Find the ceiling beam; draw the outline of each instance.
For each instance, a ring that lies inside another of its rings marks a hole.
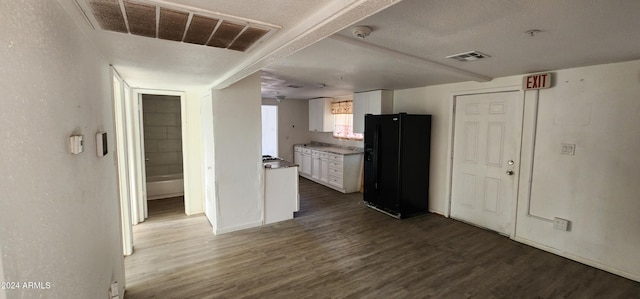
[[[298,25],[291,29],[284,28],[261,46],[255,48],[252,55],[242,63],[228,72],[209,86],[214,89],[220,89],[225,88],[242,79],[258,71],[272,63],[283,59],[363,19],[402,1],[400,0],[364,0],[338,1],[334,0]]]
[[[483,82],[491,81],[493,78],[454,67],[437,62],[389,48],[369,43],[353,38],[337,34],[333,34],[330,38],[347,44],[372,50],[381,53],[381,54],[393,56],[397,58],[411,63],[415,63],[437,68],[464,76],[474,81]]]

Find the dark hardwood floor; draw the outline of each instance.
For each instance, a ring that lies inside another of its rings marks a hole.
[[[359,193],[346,195],[300,178],[301,209],[295,219],[257,228],[216,236],[204,215],[185,216],[182,198],[151,201],[149,205],[149,220],[134,227],[134,255],[125,258],[127,286],[125,298],[440,298],[640,298],[640,283],[630,280],[521,244],[492,232],[433,214],[426,214],[403,220],[398,220],[366,207]]]

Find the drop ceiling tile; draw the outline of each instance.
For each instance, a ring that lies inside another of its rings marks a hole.
[[[156,37],[156,7],[154,6],[147,5],[129,2],[130,1],[125,1],[124,4],[130,31],[132,34],[149,37]]]
[[[223,21],[222,23],[216,31],[211,39],[207,45],[213,47],[226,48],[229,46],[242,30],[246,26],[242,25],[233,23],[227,21]]]
[[[163,39],[177,41],[182,41],[183,36],[185,31],[189,15],[188,13],[184,12],[177,11],[164,8],[160,8],[159,28],[158,33],[158,38]]]
[[[244,52],[267,33],[269,31],[262,29],[253,27],[249,27],[243,32],[238,37],[231,45],[228,49],[240,51]]]
[[[218,22],[218,19],[210,18],[197,15],[193,15],[192,19],[184,39],[184,42],[202,45],[205,45],[209,39],[215,27]]]
[[[128,32],[119,4],[117,0],[103,0],[99,1],[93,1],[89,3],[93,14],[96,20],[102,29],[112,31],[124,33],[128,33]]]

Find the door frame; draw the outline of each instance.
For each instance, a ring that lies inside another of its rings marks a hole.
[[[114,124],[114,149],[114,161],[117,166],[117,173],[116,171],[118,185],[120,212],[120,218],[122,234],[122,252],[125,256],[133,254],[132,210],[133,210],[132,204],[134,200],[135,191],[131,184],[133,178],[130,169],[131,158],[128,154],[128,147],[130,146],[127,134],[129,125],[127,116],[126,89],[127,84],[120,76],[115,68],[111,67],[110,70]]]
[[[448,153],[448,161],[446,179],[447,188],[446,191],[447,204],[446,206],[445,217],[450,218],[451,216],[453,178],[453,153],[454,147],[456,111],[455,110],[457,97],[461,96],[508,92],[517,92],[516,115],[516,121],[519,126],[517,129],[519,135],[517,145],[516,143],[517,169],[520,170],[522,163],[522,139],[523,137],[525,92],[521,89],[521,85],[510,85],[500,87],[473,89],[454,91],[450,93],[451,102],[449,101],[448,109],[449,113],[448,136],[449,138],[447,147]],[[514,239],[516,232],[517,210],[519,202],[519,188],[521,173],[519,170],[515,175],[513,190],[513,198],[514,202],[511,213],[512,223],[509,233],[509,238]]]

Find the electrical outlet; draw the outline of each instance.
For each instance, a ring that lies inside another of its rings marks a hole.
[[[561,146],[561,154],[570,155],[575,155],[575,144],[568,144],[562,143]]]
[[[553,222],[555,223],[553,225],[555,229],[556,229],[564,231],[569,231],[570,227],[570,221],[565,219],[555,217]]]

